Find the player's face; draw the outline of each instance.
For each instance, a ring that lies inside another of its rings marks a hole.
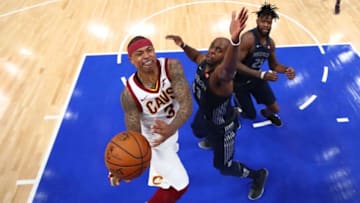
[[[156,68],[156,56],[155,51],[153,46],[145,46],[143,47],[142,47],[133,52],[130,58],[131,63],[140,71],[144,71],[149,72],[147,71],[152,71],[155,66]]]
[[[265,16],[259,16],[257,19],[257,28],[259,32],[262,36],[268,36],[271,30],[273,20],[271,16],[269,15]]]
[[[224,56],[225,53],[229,43],[224,39],[218,38],[213,41],[210,46],[208,52],[206,56],[206,63],[213,66],[219,64],[223,60]]]

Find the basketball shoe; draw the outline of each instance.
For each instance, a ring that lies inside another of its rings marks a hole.
[[[280,118],[277,114],[271,113],[270,114],[265,110],[267,109],[262,109],[260,112],[262,115],[264,117],[271,121],[273,125],[278,126],[278,127],[282,126],[282,122]]]
[[[265,168],[264,168],[257,171],[259,175],[258,176],[258,177],[254,179],[251,187],[248,194],[248,198],[251,200],[255,200],[260,198],[262,195],[264,191],[264,187],[268,174],[268,170]]]
[[[203,139],[198,142],[199,149],[200,148],[206,150],[212,149],[211,148],[211,146],[209,142],[206,138]]]

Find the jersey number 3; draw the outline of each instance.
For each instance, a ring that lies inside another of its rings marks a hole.
[[[164,109],[165,113],[166,111],[166,116],[167,118],[171,118],[175,116],[175,114],[174,105],[172,104],[167,105]]]

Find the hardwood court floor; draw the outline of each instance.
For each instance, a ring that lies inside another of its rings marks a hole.
[[[140,34],[150,37],[158,50],[166,50],[179,49],[170,42],[163,39],[167,33],[180,34],[187,43],[200,48],[206,48],[213,38],[219,36],[228,36],[227,23],[231,11],[244,5],[251,11],[255,11],[263,1],[258,0],[236,1],[200,1],[170,0],[149,1],[143,0],[94,0],[90,1],[60,0],[45,1],[35,0],[2,0],[0,4],[0,142],[0,183],[0,202],[26,202],[30,192],[47,155],[69,99],[69,93],[79,70],[79,65],[83,54],[125,51],[124,46],[131,35]],[[360,25],[360,1],[350,0],[342,2],[340,15],[333,15],[334,0],[296,0],[292,1],[272,0],[280,9],[280,20],[273,26],[272,35],[278,45],[288,45],[350,42],[356,50],[360,50]],[[255,26],[255,18],[252,14],[249,19],[248,28]]]

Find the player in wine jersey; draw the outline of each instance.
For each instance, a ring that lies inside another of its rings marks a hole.
[[[241,38],[240,51],[240,61],[250,69],[256,70],[260,72],[260,77],[254,77],[238,72],[234,81],[234,86],[235,100],[238,106],[241,108],[243,117],[251,119],[256,119],[256,111],[251,96],[253,96],[259,104],[263,104],[267,107],[260,111],[262,115],[271,121],[275,126],[281,126],[282,122],[277,114],[280,110],[273,92],[267,81],[276,81],[278,78],[277,73],[284,73],[291,81],[295,76],[295,70],[291,67],[285,66],[279,63],[276,57],[274,40],[269,36],[273,20],[280,18],[276,12],[276,7],[265,2],[257,13],[257,27],[243,34]],[[267,60],[271,71],[262,71],[261,69],[263,64]]]
[[[244,177],[252,179],[252,185],[248,194],[248,198],[252,200],[259,199],[262,195],[264,190],[264,186],[268,172],[266,169],[255,170],[251,169],[241,162],[234,160],[235,138],[239,125],[235,110],[231,104],[231,100],[233,92],[233,80],[239,60],[237,60],[239,40],[239,35],[244,28],[247,18],[247,10],[243,8],[238,15],[233,11],[230,27],[231,40],[222,37],[214,39],[210,46],[207,54],[202,54],[197,50],[184,43],[180,36],[172,35],[168,35],[167,38],[173,40],[178,46],[182,47],[188,57],[195,62],[198,66],[192,88],[193,94],[199,107],[193,122],[192,128],[194,133],[204,133],[212,148],[213,154],[213,164],[215,168],[219,170],[221,174],[228,176]]]
[[[150,164],[150,169],[148,185],[159,187],[159,188],[147,203],[171,203],[175,202],[184,194],[188,187],[189,181],[188,175],[178,155],[178,130],[186,121],[190,116],[192,112],[192,105],[190,89],[184,75],[182,66],[178,60],[163,58],[157,58],[155,52],[152,42],[148,39],[141,36],[137,36],[130,41],[128,47],[128,53],[130,61],[136,68],[136,72],[130,76],[121,95],[121,102],[125,115],[126,129],[141,132],[147,139],[152,147],[152,156]],[[110,180],[112,184],[119,185],[119,180],[113,176]]]

